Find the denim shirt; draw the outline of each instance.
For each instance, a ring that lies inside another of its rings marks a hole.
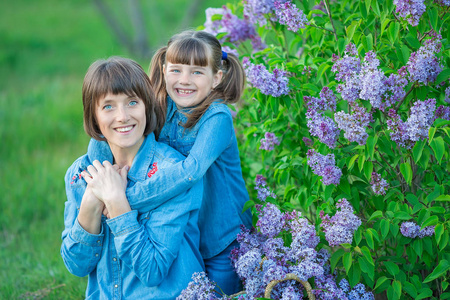
[[[82,277],[88,275],[88,284],[86,292],[86,299],[175,299],[188,284],[193,273],[204,270],[203,260],[198,249],[200,236],[198,226],[198,215],[202,198],[202,182],[200,181],[184,192],[172,197],[151,210],[143,211],[134,210],[111,219],[102,218],[100,234],[90,234],[81,227],[77,218],[86,183],[79,174],[96,159],[100,161],[113,161],[113,156],[106,142],[96,144],[103,147],[100,149],[91,144],[87,154],[76,160],[68,170],[65,177],[67,198],[64,215],[65,228],[62,234],[61,254],[67,268],[72,274]],[[145,201],[141,193],[128,190],[137,183],[144,182],[160,171],[171,167],[184,157],[166,145],[156,142],[153,134],[147,136],[136,156],[128,174],[127,197],[129,201]],[[159,176],[161,181],[166,179]]]
[[[168,96],[167,119],[159,137],[159,141],[167,144],[179,151],[186,156],[184,160],[156,174],[142,183],[138,183],[129,189],[127,189],[127,193],[138,193],[145,196],[129,203],[133,209],[148,210],[161,204],[168,197],[172,197],[192,186],[197,181],[203,178],[203,200],[199,218],[199,224],[201,237],[200,248],[203,258],[208,259],[218,254],[234,241],[241,230],[240,225],[251,228],[251,214],[250,210],[243,211],[243,207],[249,196],[242,175],[238,147],[231,114],[226,104],[216,102],[211,105],[202,117],[192,129],[185,129],[181,124],[185,123],[187,118],[182,112],[178,110],[174,102]],[[91,139],[92,146],[100,147],[98,141]],[[159,181],[158,177],[170,178],[170,180]]]

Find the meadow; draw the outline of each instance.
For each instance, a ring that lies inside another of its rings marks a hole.
[[[119,44],[92,2],[87,0],[69,0],[65,1],[47,0],[39,1],[18,0],[0,2],[0,209],[0,299],[83,299],[87,278],[78,278],[67,272],[60,255],[61,233],[63,229],[63,216],[65,197],[63,177],[67,169],[76,158],[85,153],[89,138],[84,132],[82,122],[81,86],[86,69],[95,59],[118,55],[130,57],[138,61],[144,68],[148,68],[148,60],[132,56]],[[173,20],[182,19],[188,3],[177,0],[168,5],[165,1],[158,0],[152,4],[155,14],[149,14],[145,21],[148,27],[148,33],[151,40],[164,41],[179,29]],[[204,9],[210,6],[220,7],[223,1],[201,1],[200,8],[189,26],[196,27],[205,21]],[[130,28],[122,1],[108,1],[126,28]]]

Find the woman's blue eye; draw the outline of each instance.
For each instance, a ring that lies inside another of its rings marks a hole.
[[[130,101],[129,105],[132,106],[134,106],[138,104],[138,102],[139,101],[134,100]]]
[[[105,105],[103,108],[103,109],[108,110],[112,109],[112,106],[110,105]]]

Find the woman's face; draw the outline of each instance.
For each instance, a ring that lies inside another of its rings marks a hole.
[[[206,66],[204,67],[191,64],[192,65],[180,64],[173,64],[167,61],[164,67],[164,74],[167,92],[178,107],[192,107],[198,105],[206,98],[213,88],[217,86],[220,82],[222,77],[222,72],[221,70],[215,74],[210,66]]]
[[[125,94],[108,94],[98,101],[96,109],[96,119],[101,132],[104,136],[110,146],[113,153],[117,150],[121,151],[125,150],[137,153],[144,140],[144,133],[146,126],[146,117],[144,101],[137,97],[130,97]]]

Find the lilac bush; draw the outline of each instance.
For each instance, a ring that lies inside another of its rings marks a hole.
[[[246,297],[252,299],[264,296],[264,289],[271,280],[283,280],[290,272],[309,282],[316,299],[374,299],[374,293],[388,299],[449,299],[450,295],[448,282],[450,242],[448,204],[450,197],[450,51],[450,6],[447,0],[341,1],[242,0],[211,13],[204,29],[213,28],[227,51],[236,51],[243,63],[247,77],[247,85],[235,122],[245,181],[251,186],[249,206],[254,216],[254,228],[243,228],[238,237],[240,248],[233,251],[232,260],[242,277]],[[307,297],[306,289],[294,280],[280,282],[271,293],[272,299],[294,299]],[[243,29],[236,33],[231,26]]]

